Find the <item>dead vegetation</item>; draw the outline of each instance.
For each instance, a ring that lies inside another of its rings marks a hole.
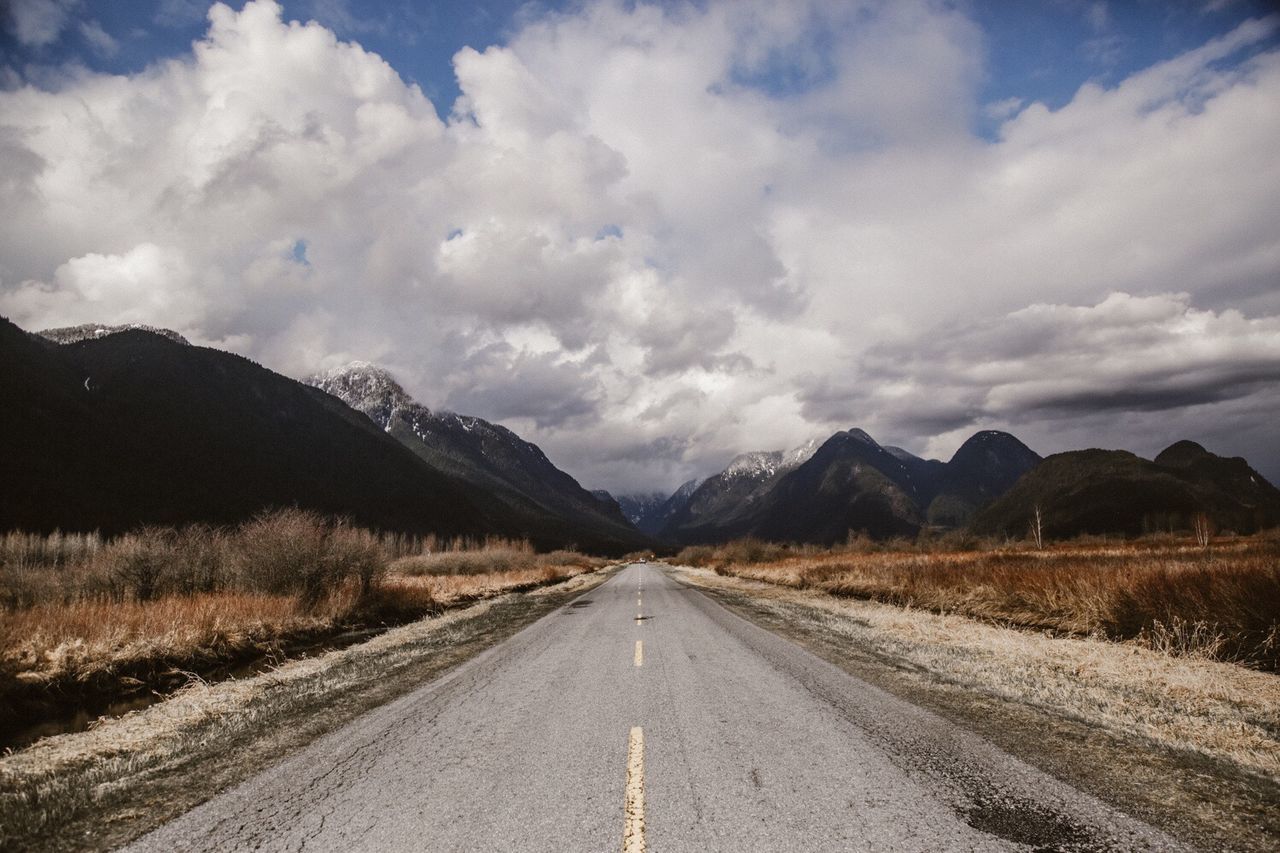
[[[100,705],[113,698],[172,688],[194,678],[257,659],[278,660],[329,637],[412,621],[460,604],[562,580],[604,565],[604,561],[571,552],[537,553],[526,543],[501,540],[450,543],[382,536],[298,509],[262,515],[234,529],[192,527],[181,530],[150,528],[105,542],[95,535],[10,535],[0,538],[0,732],[18,730],[25,721],[58,714],[81,703]]]
[[[386,631],[354,646],[285,662],[254,676],[207,683],[196,679],[165,701],[117,718],[102,720],[85,732],[43,739],[30,748],[0,757],[0,850],[113,850],[253,774],[367,711],[416,689],[603,581],[603,574],[582,574],[524,595],[500,595]],[[442,582],[441,597],[455,594],[450,579],[421,578],[414,583]],[[459,592],[470,595],[484,583],[483,576],[470,576]]]
[[[741,540],[718,548],[688,548],[676,558],[679,563],[713,568],[717,573],[804,589],[813,589],[838,597],[869,600],[986,620],[1004,625],[1127,642],[1170,654],[1233,662],[1269,671],[1280,669],[1280,538],[1273,535],[1221,540],[1208,547],[1171,538],[1143,541],[1062,543],[1040,549],[1023,545],[957,550],[943,546],[884,545],[859,542],[828,551]]]
[[[1207,775],[1209,788],[1224,787],[1237,771],[1260,780],[1271,798],[1280,779],[1280,678],[1273,674],[1201,658],[1173,657],[1138,645],[1113,643],[1096,637],[1073,637],[1015,629],[949,612],[944,614],[867,600],[834,597],[819,590],[756,581],[703,569],[677,569],[680,579],[709,591],[753,620],[793,638],[863,678],[943,708],[979,728],[1006,715],[1010,707],[1032,708],[1037,714],[1020,740],[997,724],[993,733],[1009,748],[1036,758],[1045,740],[1065,725],[1073,749],[1088,749],[1081,739],[1094,730],[1109,732],[1137,748],[1153,745],[1193,760],[1173,761],[1190,776]],[[1120,767],[1127,759],[1104,752],[1095,755],[1100,768]]]

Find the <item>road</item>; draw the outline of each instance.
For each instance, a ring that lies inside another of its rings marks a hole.
[[[131,851],[280,850],[367,851],[611,851],[723,851],[1179,850],[1174,840],[1002,752],[967,730],[871,686],[739,617],[650,564],[632,564],[594,590],[441,678],[388,704],[139,840]]]

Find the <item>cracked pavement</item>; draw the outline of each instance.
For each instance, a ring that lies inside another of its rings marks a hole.
[[[455,670],[386,705],[133,843],[130,851],[373,851],[618,850],[624,842],[629,732],[643,728],[643,843],[649,851],[1176,850],[1177,841],[1010,756],[971,732],[871,686],[729,611],[650,564],[632,564],[605,583]],[[643,665],[637,665],[636,640],[643,640]]]

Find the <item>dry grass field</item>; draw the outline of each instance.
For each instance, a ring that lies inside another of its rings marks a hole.
[[[1280,670],[1280,537],[1273,535],[1218,540],[1206,547],[1178,539],[1061,543],[1041,550],[1022,545],[969,550],[860,543],[827,551],[745,541],[714,548],[688,548],[675,560],[680,564],[712,568],[719,574],[830,594],[836,597],[875,601],[943,614],[956,614],[1000,625],[1125,642],[1170,654],[1233,662],[1268,671]]]
[[[406,623],[462,604],[559,581],[604,565],[604,561],[570,552],[536,554],[527,543],[502,540],[450,543],[382,537],[297,510],[267,514],[232,530],[197,527],[183,530],[150,529],[105,542],[94,536],[32,536],[14,533],[0,539],[0,730],[14,731],[30,720],[53,716],[86,703],[97,707],[117,698],[168,690],[254,660],[278,661],[333,638]]]

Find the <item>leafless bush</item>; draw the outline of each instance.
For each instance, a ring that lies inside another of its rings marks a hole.
[[[137,533],[127,535],[111,541],[104,546],[93,562],[104,568],[111,598],[120,600],[127,596],[139,601],[150,601],[166,590],[175,571],[176,535],[175,531],[158,528],[145,528]]]
[[[101,537],[96,533],[64,533],[56,530],[48,536],[14,531],[0,536],[0,569],[21,569],[37,567],[59,567],[77,563],[94,554],[102,545]]]
[[[394,563],[393,567],[396,572],[412,576],[435,575],[477,575],[532,567],[536,562],[536,555],[522,551],[496,548],[476,551],[448,551],[405,558]]]
[[[298,595],[304,606],[312,606],[348,578],[356,578],[366,594],[385,569],[385,557],[377,538],[368,532],[354,528],[344,522],[327,522],[315,513],[296,508],[260,515],[243,526],[236,537],[235,558],[241,588],[257,592]]]
[[[706,567],[712,564],[716,556],[716,548],[708,545],[686,546],[676,555],[675,560],[676,564],[698,567]]]

